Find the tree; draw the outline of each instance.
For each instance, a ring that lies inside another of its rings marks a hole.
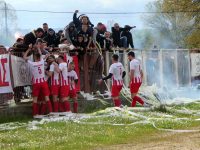
[[[191,0],[175,0],[177,1],[171,0],[157,0],[159,1],[152,2],[147,5],[147,10],[151,12],[153,12],[148,15],[145,15],[144,20],[146,24],[152,28],[157,30],[158,32],[157,34],[161,36],[157,38],[161,41],[158,43],[164,43],[166,40],[172,46],[168,48],[186,47],[190,46],[189,45],[187,41],[187,37],[191,36],[194,31],[196,32],[196,31],[193,26],[199,24],[197,23],[198,19],[197,20],[196,14],[199,15],[199,11],[198,14],[196,8],[198,5],[196,4],[198,3]]]
[[[1,17],[0,22],[0,43],[6,45],[10,45],[13,41],[14,35],[11,34],[15,29],[17,25],[16,26],[16,22],[17,18],[16,13],[13,7],[9,4],[2,0],[0,0],[0,19]]]
[[[194,48],[200,48],[200,39],[198,35],[200,35],[200,0],[175,0],[177,1],[171,0],[164,0],[163,3],[163,11],[174,12],[181,12],[181,14],[188,18],[189,21],[192,22],[189,34],[185,37],[185,42],[187,46],[187,47]]]

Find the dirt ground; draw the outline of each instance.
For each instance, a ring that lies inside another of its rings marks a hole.
[[[176,133],[168,132],[164,132],[160,134],[151,135],[150,137],[146,137],[142,142],[141,139],[138,141],[133,141],[133,143],[126,143],[118,145],[108,146],[110,147],[101,148],[98,150],[200,150],[200,132],[190,133]]]

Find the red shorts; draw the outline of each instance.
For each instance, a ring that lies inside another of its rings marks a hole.
[[[121,85],[112,85],[112,90],[111,91],[112,97],[116,97],[120,95],[119,94],[123,86]]]
[[[69,88],[70,90],[69,85],[64,85],[66,86],[60,86],[60,97],[62,98],[70,96],[69,95]]]
[[[70,90],[69,93],[70,98],[74,98],[77,97],[76,89],[72,89],[74,90]]]
[[[44,101],[45,101],[45,99],[41,91],[40,91],[37,101],[41,101],[39,102]]]
[[[49,92],[50,94],[47,82],[45,82],[41,83],[33,84],[33,86],[32,93],[33,97],[38,97],[40,93],[42,97],[43,96],[49,96]]]
[[[53,85],[50,87],[51,91],[51,95],[57,95],[58,96],[59,95],[60,85]]]
[[[130,85],[130,89],[131,93],[138,93],[140,87],[142,83],[140,82],[138,83],[131,83]]]

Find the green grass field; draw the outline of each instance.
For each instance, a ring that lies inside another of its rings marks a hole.
[[[150,124],[141,124],[129,125],[133,122],[139,121],[141,120],[132,118],[131,119],[129,115],[121,117],[118,116],[114,117],[100,117],[88,119],[83,120],[84,124],[72,121],[52,122],[39,125],[37,130],[28,130],[27,127],[22,127],[17,129],[11,130],[0,130],[0,149],[12,149],[25,150],[29,149],[54,150],[58,149],[69,150],[81,150],[96,149],[101,148],[112,145],[125,143],[140,142],[158,133],[167,132],[165,131],[160,131],[156,129]],[[200,118],[200,116],[196,115],[176,113],[172,111],[165,112],[154,111],[150,112],[143,112],[137,113],[150,118],[149,120],[154,122],[158,128],[165,129],[190,129],[196,127],[200,125],[200,121],[196,121],[194,120]],[[9,118],[2,118],[1,116],[0,123],[5,123],[17,121],[21,123],[26,123],[33,120],[30,118],[25,117]],[[187,104],[189,105],[176,106],[176,109],[180,109],[185,108],[193,110],[199,110],[200,106],[200,103]],[[175,119],[178,118],[187,118],[187,120],[181,119]],[[120,123],[124,125],[116,125]],[[97,123],[95,124],[89,124],[91,123]],[[96,114],[101,114],[101,112]]]

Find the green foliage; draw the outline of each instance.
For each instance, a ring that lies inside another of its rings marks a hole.
[[[199,16],[200,4],[199,2],[195,2],[191,0],[175,0],[177,1],[169,0],[157,0],[159,1],[150,2],[147,6],[147,10],[151,12],[157,12],[147,15],[143,17],[146,24],[151,27],[157,30],[158,32],[158,36],[153,38],[159,41],[159,45],[163,48],[162,40],[165,41],[168,46],[168,48],[186,47],[191,48],[199,48],[200,43],[198,34],[199,32]],[[164,37],[165,38],[160,38],[160,37]]]

